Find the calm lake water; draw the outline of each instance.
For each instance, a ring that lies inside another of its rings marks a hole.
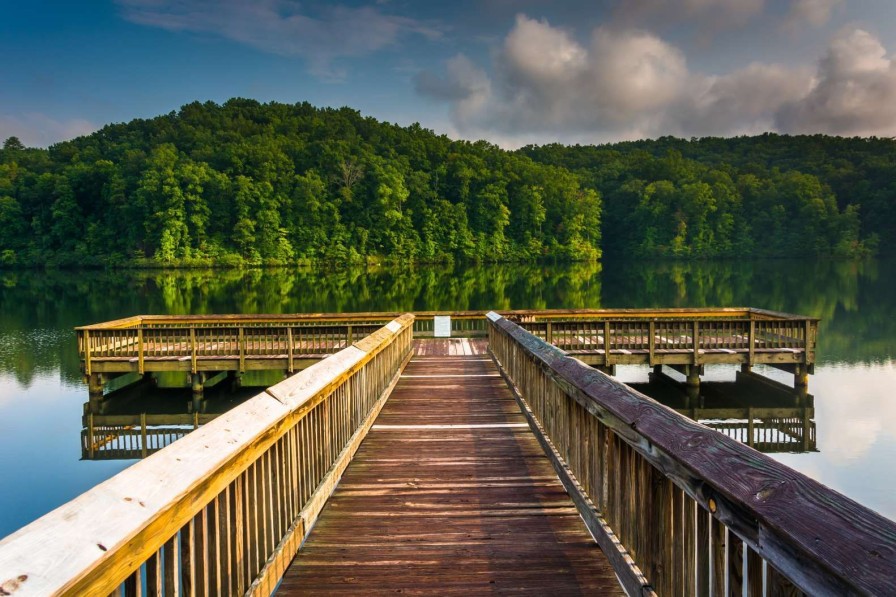
[[[816,451],[805,453],[777,453],[772,456],[891,518],[896,519],[896,412],[896,281],[894,261],[840,262],[836,261],[761,261],[732,263],[622,263],[527,266],[424,267],[411,270],[380,269],[317,273],[312,271],[38,272],[0,272],[0,479],[0,538],[130,465],[134,460],[81,460],[82,409],[88,393],[81,381],[73,327],[138,314],[274,313],[420,310],[749,306],[820,317],[818,363],[808,389],[815,398]],[[125,411],[165,412],[167,402],[182,408],[190,394],[180,391],[156,390],[130,400]],[[634,383],[647,381],[647,368],[628,368],[618,371],[619,378]],[[708,380],[732,381],[736,373],[734,367],[707,368]],[[788,373],[761,370],[765,374],[790,384]],[[234,398],[223,396],[214,408],[225,408]]]

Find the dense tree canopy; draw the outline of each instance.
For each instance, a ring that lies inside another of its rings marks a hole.
[[[601,146],[561,146],[524,147],[520,152],[540,162],[565,167],[579,176],[585,186],[601,193],[604,203],[603,251],[608,255],[698,257],[730,256],[863,255],[878,249],[896,253],[896,142],[889,140],[804,136],[767,135],[729,139],[708,138],[689,141],[669,138]]]
[[[185,264],[225,265],[390,259],[404,261],[597,259],[602,253],[638,256],[708,257],[741,255],[862,254],[875,248],[896,249],[896,144],[891,140],[764,136],[755,138],[683,140],[669,138],[608,146],[541,146],[508,152],[485,142],[454,141],[417,126],[401,127],[364,117],[352,109],[318,109],[306,103],[289,105],[234,98],[222,105],[193,103],[162,117],[107,126],[94,134],[40,150],[27,148],[13,136],[0,148],[0,265]]]

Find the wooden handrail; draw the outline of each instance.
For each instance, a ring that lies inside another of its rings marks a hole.
[[[587,522],[631,594],[720,594],[726,577],[731,594],[740,594],[744,585],[750,594],[785,594],[795,586],[809,594],[896,594],[896,523],[747,446],[688,419],[564,353],[497,314],[490,313],[489,347],[550,452],[557,458],[555,466]]]
[[[361,312],[355,313],[257,314],[221,315],[142,315],[108,322],[76,327],[76,330],[120,329],[132,327],[160,325],[223,324],[342,323],[362,321],[377,322],[387,322],[400,316],[402,312]],[[569,318],[618,319],[634,318],[638,319],[715,318],[740,318],[749,319],[753,316],[764,319],[819,321],[815,318],[746,307],[730,308],[676,308],[654,309],[559,309],[537,310],[501,310],[501,314],[511,319],[524,318],[533,318],[537,321]],[[417,319],[430,319],[437,315],[447,315],[457,319],[482,319],[488,311],[484,310],[468,310],[464,311],[420,311],[414,313]]]
[[[134,316],[92,325],[76,327],[75,330],[111,329],[124,329],[138,327],[142,324],[144,316],[136,315],[138,316]]]
[[[140,327],[106,327],[102,324],[77,328],[79,354],[84,374],[111,372],[177,369],[185,361],[193,373],[204,367],[221,367],[224,359],[235,369],[279,367],[292,372],[298,360],[318,359],[352,342],[355,333],[361,334],[394,318],[390,313],[346,314],[242,315],[190,316],[139,316]],[[811,369],[816,357],[818,319],[766,312],[757,317],[754,309],[564,310],[518,310],[505,312],[505,316],[563,349],[602,356],[603,367],[636,359],[609,354],[607,348],[622,354],[631,349],[649,355],[649,364],[656,364],[659,352],[691,352],[690,364],[697,365],[727,357],[704,357],[702,351],[720,349],[742,352],[745,363],[781,362],[805,364]],[[451,312],[453,335],[464,336],[486,335],[485,319],[480,311]],[[434,312],[417,313],[413,331],[418,337],[434,334]],[[779,357],[765,355],[769,350],[789,354]]]
[[[151,594],[173,594],[198,588],[201,594],[269,594],[310,528],[411,355],[413,315],[407,314],[395,319],[375,333],[261,393],[180,440],[0,541],[0,584],[7,595],[105,595],[124,586],[126,594],[143,586]]]

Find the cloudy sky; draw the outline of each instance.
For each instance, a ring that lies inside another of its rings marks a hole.
[[[0,3],[0,140],[14,134],[30,145],[43,146],[95,130],[104,124],[160,115],[194,100],[222,102],[235,96],[286,102],[308,101],[318,106],[349,106],[380,119],[406,124],[415,122],[455,137],[487,139],[507,147],[554,141],[592,143],[666,135],[691,136],[751,134],[764,131],[896,136],[896,0],[456,0],[452,2],[393,0],[330,2],[287,0],[93,0],[87,1],[6,0]]]

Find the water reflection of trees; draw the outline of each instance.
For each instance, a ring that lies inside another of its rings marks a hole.
[[[891,315],[895,307],[896,281],[889,273],[894,271],[894,261],[790,260],[768,260],[740,262],[674,262],[606,263],[602,277],[604,307],[661,307],[748,306],[821,317],[819,362],[875,362],[896,357],[896,321]]]
[[[175,314],[323,312],[540,308],[720,306],[754,306],[822,317],[820,361],[870,362],[893,358],[896,353],[896,321],[892,316],[896,291],[892,261],[752,261],[748,262],[676,262],[606,263],[603,270],[594,263],[555,265],[512,264],[477,266],[452,265],[414,268],[362,268],[339,270],[306,270],[33,271],[0,272],[0,373],[9,373],[26,386],[36,374],[60,370],[64,380],[75,382],[79,376],[73,326],[144,313]]]
[[[167,314],[268,313],[536,308],[600,306],[600,264],[586,263],[554,267],[545,265],[438,266],[400,269],[375,267],[338,270],[284,269],[250,270],[44,271],[0,272],[0,373],[11,373],[22,385],[28,385],[36,374],[49,374],[59,369],[64,380],[75,382],[80,378],[73,327],[142,313]]]

